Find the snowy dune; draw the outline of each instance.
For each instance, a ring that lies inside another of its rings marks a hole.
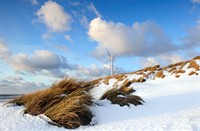
[[[97,105],[92,106],[91,109],[95,116],[93,119],[94,126],[82,126],[74,130],[103,131],[112,131],[143,130],[167,130],[178,131],[182,130],[189,131],[200,131],[200,79],[199,75],[200,73],[199,69],[188,68],[189,64],[186,62],[182,68],[185,72],[180,74],[179,78],[175,77],[176,74],[169,72],[169,69],[163,70],[164,78],[160,78],[152,79],[156,76],[152,76],[143,83],[133,83],[129,86],[137,91],[132,94],[134,94],[142,97],[145,101],[144,105],[136,106],[131,105],[130,107],[125,106],[121,107],[118,105],[114,105],[108,100],[99,100],[100,97],[108,90],[114,87],[117,81],[119,85],[114,88],[118,88],[125,80],[118,81],[114,78],[109,79],[108,84],[105,84],[104,80],[101,80],[99,84],[94,87],[90,92],[96,101]],[[19,131],[28,130],[32,131],[55,130],[67,130],[67,129],[49,125],[46,121],[47,118],[42,115],[38,116],[24,115],[23,112],[24,107],[3,106],[3,102],[0,105],[0,131]],[[132,80],[141,77],[141,75],[131,74],[127,74],[126,79]],[[197,75],[188,75],[191,71],[195,71]],[[200,60],[195,60],[198,65],[200,65]],[[176,67],[178,69],[180,65]]]

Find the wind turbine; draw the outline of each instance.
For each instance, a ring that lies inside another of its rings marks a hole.
[[[110,61],[110,66],[111,70],[112,71],[110,72],[112,77],[113,73],[113,60],[115,57],[110,55],[109,51],[108,50],[109,49],[105,49],[107,50],[107,53],[109,57]]]

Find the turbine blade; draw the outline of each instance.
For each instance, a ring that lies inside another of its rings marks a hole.
[[[109,52],[108,49],[106,49],[107,53],[109,56],[110,58],[111,56]]]

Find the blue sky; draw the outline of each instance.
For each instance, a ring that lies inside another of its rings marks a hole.
[[[0,68],[1,78],[0,80],[1,92],[6,93],[23,93],[47,87],[56,81],[68,76],[75,77],[84,80],[89,80],[109,75],[109,60],[106,51],[107,48],[113,56],[115,54],[114,68],[115,74],[120,73],[131,72],[144,67],[158,64],[165,65],[176,62],[190,59],[200,54],[200,44],[199,46],[200,36],[199,32],[200,26],[200,0],[105,0],[91,0],[89,1],[55,0],[0,0],[0,43],[1,47],[0,58],[1,67]]]

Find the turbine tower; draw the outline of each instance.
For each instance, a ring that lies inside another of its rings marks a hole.
[[[108,50],[109,49],[106,49],[110,60],[110,65],[111,73],[110,71],[112,77],[113,74],[113,62],[114,56],[111,56]]]

